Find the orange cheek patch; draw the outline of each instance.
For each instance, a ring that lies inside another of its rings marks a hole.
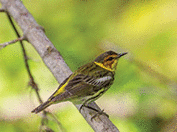
[[[103,65],[102,63],[94,62],[95,64],[109,71],[114,71],[110,68],[105,66],[103,62]]]
[[[110,61],[107,61],[102,64],[107,67],[112,68],[112,64],[114,63],[114,60]]]

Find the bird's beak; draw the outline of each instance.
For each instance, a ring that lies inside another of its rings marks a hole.
[[[120,53],[118,57],[119,58],[127,54],[129,52],[123,52],[125,53]]]

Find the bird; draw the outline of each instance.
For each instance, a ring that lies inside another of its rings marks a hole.
[[[82,66],[79,68],[62,82],[57,89],[47,100],[47,101],[43,103],[33,110],[31,112],[36,114],[42,111],[46,108],[53,104],[54,104],[66,101],[70,101],[74,103],[75,104],[82,104],[80,108],[81,111],[82,107],[86,107],[96,111],[99,111],[87,105],[91,102],[94,101],[104,94],[110,87],[113,83],[114,81],[114,77],[118,62],[119,58],[127,54],[127,52],[121,53],[117,53],[113,51],[107,51],[98,56],[95,60]]]

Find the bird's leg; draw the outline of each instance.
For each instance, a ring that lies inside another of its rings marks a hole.
[[[92,102],[93,101],[97,98],[101,96],[106,90],[105,90],[103,91],[102,91],[98,94],[94,96],[92,96],[92,97],[87,99],[87,100],[84,101],[79,110],[81,113],[81,109],[84,107],[87,107],[89,105],[85,105],[89,103],[87,102]]]
[[[103,110],[99,111],[93,116],[91,118],[91,122],[95,117],[103,114],[109,118],[109,115],[108,114],[104,112],[104,108]]]
[[[105,115],[109,118],[109,115],[102,111],[105,111],[103,110],[100,111],[88,105],[88,102],[91,102],[102,95],[106,90],[105,90],[103,91],[102,91],[98,94],[97,95],[90,98],[85,101],[84,102],[81,106],[79,110],[81,113],[81,109],[84,107],[85,107],[94,111],[97,112],[91,119],[91,120],[97,116],[100,115],[104,114]],[[87,105],[86,106],[86,104],[87,104]]]
[[[104,112],[104,109],[99,111],[99,110],[96,109],[87,105],[83,106],[82,104],[82,107],[85,107],[94,111],[97,112],[96,114],[91,117],[91,121],[97,116],[102,115],[103,115],[103,114],[109,118],[109,115],[108,114]]]

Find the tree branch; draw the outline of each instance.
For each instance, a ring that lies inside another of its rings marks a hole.
[[[4,44],[3,43],[3,47],[4,47],[13,43],[17,43],[15,42],[20,41],[20,44],[22,48],[24,59],[25,64],[27,71],[28,74],[30,79],[29,84],[32,88],[33,89],[34,89],[37,96],[38,100],[41,104],[43,103],[42,99],[39,93],[39,89],[37,83],[35,81],[33,76],[32,76],[30,68],[28,62],[28,56],[27,56],[23,41],[24,39],[25,41],[25,37],[23,36],[21,37],[17,29],[8,12],[5,11],[5,12],[7,15],[8,19],[14,30],[18,38],[15,40],[8,42]],[[45,129],[47,131],[54,131],[48,127],[47,128],[48,120],[48,116],[46,115],[51,115],[51,116],[57,124],[58,125],[60,129],[64,131],[63,127],[62,126],[58,120],[57,120],[53,114],[44,110],[42,114],[43,115],[42,117],[40,131],[41,131]]]
[[[39,54],[43,60],[43,61],[49,69],[53,74],[59,83],[60,83],[67,77],[72,73],[60,54],[50,41],[46,36],[40,25],[38,25],[34,18],[32,16],[25,7],[20,0],[0,0],[4,9],[13,17],[16,22],[20,27],[22,29],[23,35],[27,41],[28,41],[32,44]],[[81,111],[81,113],[85,119],[95,131],[104,132],[119,132],[119,131],[114,124],[106,117],[108,116],[101,115],[95,118],[91,121],[91,117],[96,113],[90,109],[84,108]],[[97,109],[100,109],[94,102],[90,104],[91,106]],[[79,110],[80,106],[81,105],[77,105],[76,106]]]
[[[12,44],[16,43],[16,42],[24,40],[24,39],[25,38],[22,37],[18,38],[14,40],[1,44],[0,45],[0,50],[2,46],[3,49],[4,48],[9,45]]]

